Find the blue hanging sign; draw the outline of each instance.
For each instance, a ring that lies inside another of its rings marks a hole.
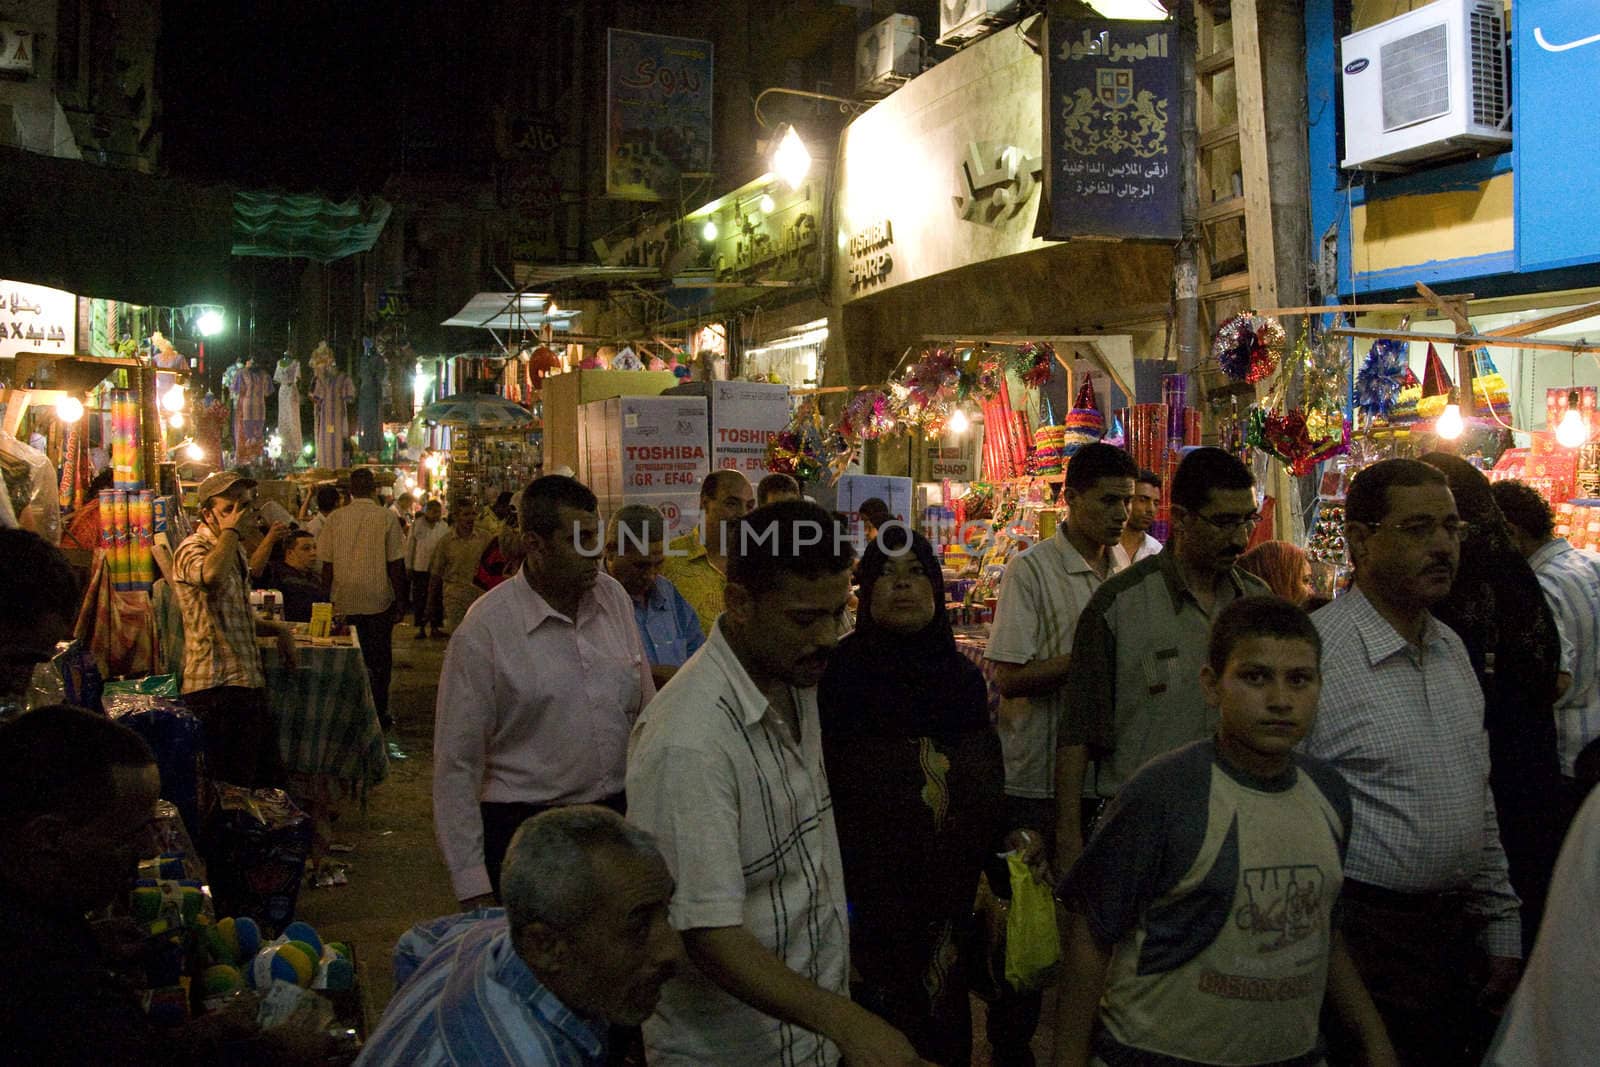
[[[1593,0],[1520,0],[1513,8],[1514,182],[1517,268],[1524,272],[1600,261],[1600,225],[1592,212],[1575,208],[1600,202],[1600,171],[1594,163],[1600,156],[1600,109],[1580,105],[1574,94],[1582,86],[1600,86],[1600,5]]]
[[[1037,235],[1053,240],[1084,236],[1177,240],[1181,235],[1180,71],[1175,23],[1164,22],[1050,18],[1046,20],[1044,77],[1045,195]]]

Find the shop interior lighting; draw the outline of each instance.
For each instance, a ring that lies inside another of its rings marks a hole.
[[[224,324],[223,316],[219,311],[212,309],[202,313],[197,320],[196,325],[201,335],[207,337],[214,336],[222,331]]]
[[[1582,447],[1588,440],[1588,429],[1579,409],[1581,400],[1579,391],[1575,389],[1569,393],[1567,410],[1560,421],[1555,432],[1557,442],[1564,447],[1574,449]]]
[[[791,125],[785,124],[774,138],[775,144],[771,156],[771,171],[779,177],[790,190],[798,190],[809,172],[812,158],[797,130]]]
[[[162,407],[169,412],[178,412],[183,410],[186,405],[185,391],[183,385],[174,385],[162,396]]]
[[[437,471],[441,464],[441,456],[437,453],[432,453],[425,458],[424,464],[430,471]]]
[[[769,344],[747,349],[746,356],[754,356],[780,350],[816,346],[825,341],[830,334],[825,319],[816,322],[805,324],[798,333],[775,341]]]
[[[970,428],[970,421],[964,409],[958,407],[954,410],[947,423],[947,430],[954,435],[964,434]]]
[[[205,453],[203,449],[197,442],[191,440],[186,443],[184,451],[186,458],[194,461],[198,461],[204,459]]]
[[[719,232],[718,228],[714,220],[708,219],[705,223],[701,231],[701,236],[702,240],[708,243],[713,242],[717,239]]]
[[[775,202],[770,193],[763,193],[758,202],[758,206],[763,215],[770,215],[775,209]]]
[[[304,455],[311,456],[314,452],[314,442],[306,442],[303,446],[302,451]]]
[[[1456,390],[1452,389],[1447,403],[1436,424],[1436,433],[1439,438],[1452,441],[1458,439],[1464,431],[1464,424],[1459,405]]]
[[[64,424],[73,424],[78,422],[84,414],[84,404],[77,398],[70,395],[59,400],[55,406],[56,417]]]
[[[180,430],[185,426],[185,421],[182,412],[174,411],[169,414],[168,419],[168,423],[171,428],[175,430]]]

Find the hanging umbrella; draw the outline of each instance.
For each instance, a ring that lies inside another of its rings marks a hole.
[[[525,407],[497,395],[477,393],[459,393],[439,399],[423,407],[417,416],[425,422],[479,429],[512,429],[530,425],[535,421],[533,414]]]

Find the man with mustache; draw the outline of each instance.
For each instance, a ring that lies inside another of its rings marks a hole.
[[[772,1067],[801,1063],[829,1067],[840,1062],[885,1067],[920,1064],[909,1041],[893,1027],[848,999],[848,926],[840,852],[823,760],[815,689],[835,644],[849,595],[852,551],[843,528],[815,504],[793,501],[769,504],[730,527],[725,607],[706,644],[641,715],[631,743],[627,781],[630,820],[654,834],[678,882],[670,918],[683,937],[691,967],[664,990],[659,1012],[644,1024],[645,1048],[652,1067]]]
[[[595,494],[574,478],[552,475],[533,480],[521,498],[520,533],[528,550],[520,573],[476,599],[450,640],[439,683],[435,727],[434,807],[436,835],[457,896],[465,908],[488,904],[498,897],[501,862],[513,834],[524,821],[550,808],[599,803],[621,813],[628,730],[656,689],[633,616],[631,599],[620,584],[598,569],[602,550]]]
[[[1482,693],[1462,639],[1428,611],[1451,591],[1466,527],[1443,473],[1417,460],[1393,459],[1372,465],[1356,475],[1347,494],[1345,533],[1356,575],[1353,588],[1312,616],[1323,639],[1324,680],[1316,723],[1301,748],[1338,769],[1350,786],[1354,815],[1341,900],[1342,928],[1352,957],[1384,1018],[1402,1063],[1419,1067],[1479,1061],[1468,1047],[1485,1027],[1484,1008],[1498,1012],[1515,986],[1521,955],[1519,901],[1511,887],[1489,786],[1489,759]],[[1330,1062],[1345,1062],[1341,1033],[1331,1031]]]
[[[1057,868],[1065,873],[1083,849],[1084,827],[1138,768],[1150,759],[1212,734],[1218,721],[1195,681],[1206,658],[1211,621],[1231,602],[1247,595],[1270,595],[1267,584],[1235,565],[1260,517],[1251,472],[1240,460],[1219,448],[1195,448],[1181,462],[1171,482],[1172,537],[1162,551],[1119,572],[1102,584],[1081,614],[1072,646],[1056,760]]]

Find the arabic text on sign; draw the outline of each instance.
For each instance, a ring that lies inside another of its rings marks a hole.
[[[1110,30],[1103,30],[1095,35],[1085,28],[1081,37],[1075,40],[1062,42],[1059,58],[1077,61],[1091,58],[1101,62],[1141,61],[1150,58],[1168,58],[1168,35],[1164,33],[1151,33],[1142,43],[1128,44],[1111,42]]]

